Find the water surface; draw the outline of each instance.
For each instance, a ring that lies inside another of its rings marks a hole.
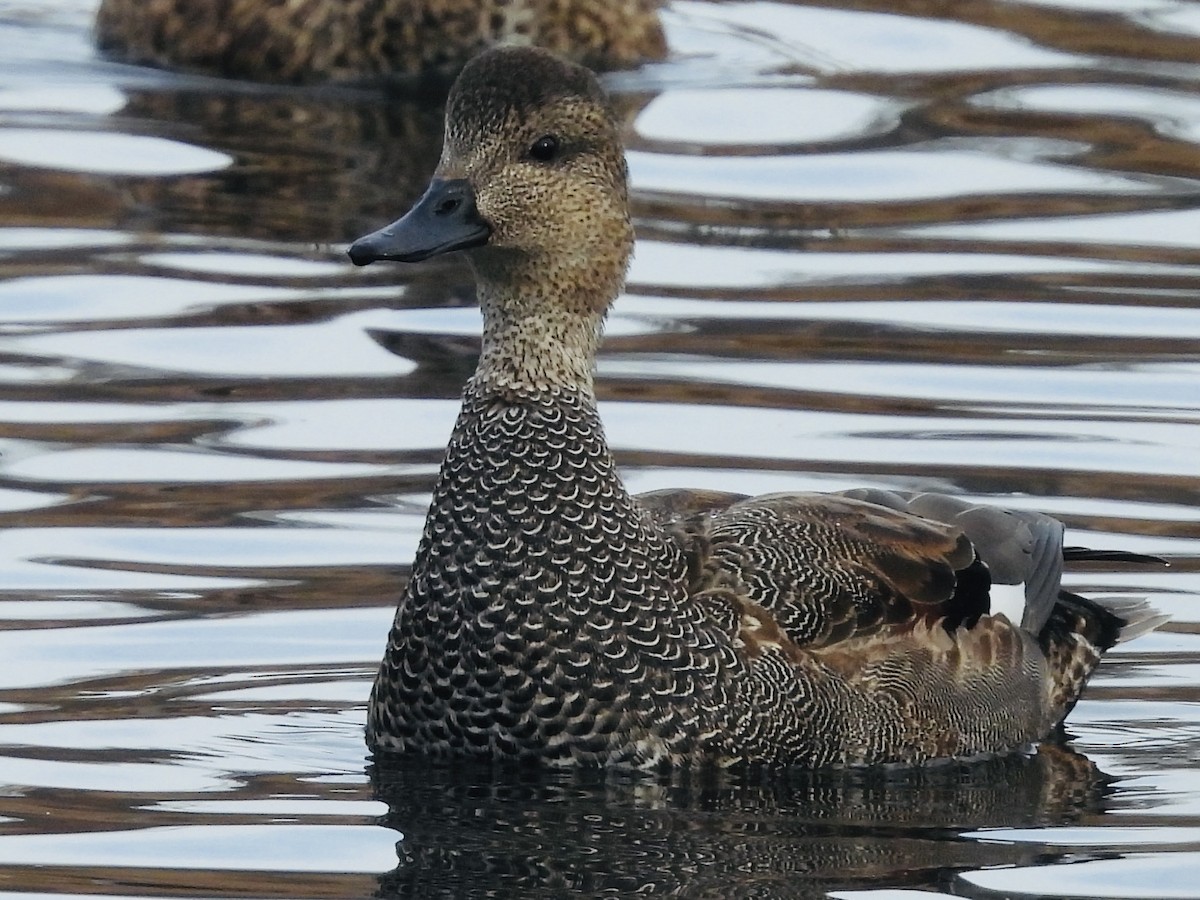
[[[424,186],[441,141],[438,102],[411,89],[270,88],[116,65],[95,57],[88,36],[95,0],[0,1],[0,693],[0,898],[303,898],[654,895],[697,897],[1200,897],[1200,376],[1200,17],[1194,4],[1169,0],[820,4],[675,0],[665,12],[673,59],[608,79],[626,118],[639,241],[628,290],[613,310],[597,385],[609,436],[633,490],[685,485],[752,492],[869,486],[941,490],[1063,517],[1073,543],[1159,554],[1171,567],[1096,567],[1071,574],[1070,587],[1099,596],[1147,596],[1174,620],[1160,632],[1114,650],[1069,721],[1065,741],[1034,755],[905,772],[652,780],[372,765],[361,740],[367,694],[464,382],[479,351],[470,277],[457,259],[356,271],[343,258],[344,242],[395,217]]]

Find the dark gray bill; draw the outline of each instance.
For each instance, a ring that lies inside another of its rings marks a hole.
[[[399,220],[354,242],[347,252],[354,265],[363,266],[381,260],[416,262],[447,252],[485,244],[490,234],[490,228],[478,213],[472,188],[465,179],[434,179],[425,193],[413,208]]]

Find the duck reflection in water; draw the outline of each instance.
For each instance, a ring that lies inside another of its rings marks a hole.
[[[445,85],[434,83],[365,91],[334,89],[215,88],[210,83],[203,91],[172,80],[127,89],[121,116],[125,129],[164,135],[226,154],[231,164],[209,171],[166,178],[151,174],[127,177],[119,186],[117,219],[125,229],[260,239],[266,241],[329,242],[343,239],[419,196],[440,151]]]
[[[206,82],[202,91],[175,78],[127,87],[120,115],[125,130],[171,137],[228,155],[229,166],[195,174],[128,176],[117,185],[100,185],[78,178],[79,200],[55,207],[56,221],[78,221],[80,227],[94,227],[98,209],[105,225],[115,221],[125,230],[313,243],[339,242],[416,201],[440,155],[448,81],[427,79],[354,90],[340,87],[282,88],[242,85],[225,88]],[[63,196],[62,176],[32,170],[19,173],[29,193]],[[649,95],[626,93],[614,98],[622,123],[629,123],[649,100]],[[470,282],[455,285],[456,293],[470,295]],[[94,196],[100,189],[108,192],[104,199]]]
[[[397,869],[381,878],[378,896],[390,898],[434,897],[679,896],[702,898],[821,898],[838,889],[900,887],[947,890],[956,872],[991,866],[1045,864],[1063,856],[1036,845],[963,839],[962,832],[988,828],[1069,825],[1103,812],[1109,780],[1085,758],[1057,745],[1043,745],[1036,755],[1013,754],[970,763],[953,762],[913,769],[675,774],[666,780],[582,771],[572,774],[480,766],[434,767],[411,760],[377,762],[371,773],[376,796],[390,807],[385,823],[402,833]]]

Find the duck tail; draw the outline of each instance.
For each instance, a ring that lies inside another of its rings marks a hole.
[[[1095,643],[1103,652],[1116,644],[1132,640],[1157,628],[1170,618],[1158,612],[1143,598],[1106,598],[1102,601],[1088,599],[1060,590],[1060,600],[1097,611],[1093,615],[1097,630]],[[1085,561],[1115,563],[1149,564],[1169,567],[1170,562],[1158,556],[1118,550],[1097,550],[1080,547],[1064,547],[1063,552],[1064,563]]]
[[[1149,632],[1166,622],[1168,617],[1160,614],[1142,598],[1106,598],[1103,602],[1061,590],[1048,619],[1038,634],[1038,640],[1049,663],[1052,682],[1051,704],[1060,720],[1070,712],[1105,651],[1118,644]]]

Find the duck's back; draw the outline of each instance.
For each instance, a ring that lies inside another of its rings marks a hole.
[[[483,48],[482,35],[467,37],[479,21],[472,4],[456,0],[438,0],[425,24],[411,14],[424,5],[415,1],[382,3],[377,0],[297,0],[285,4],[250,0],[103,0],[96,16],[96,40],[101,51],[125,61],[245,79],[285,82],[340,80],[377,76],[394,72],[404,74],[432,68],[452,50],[462,58]],[[444,33],[444,41],[419,42],[418,26],[433,34]],[[383,14],[389,6],[411,15],[390,17]]]
[[[289,0],[285,3],[268,0],[102,0],[96,19],[96,41],[102,51],[124,61],[245,79],[281,82],[335,81],[426,73],[451,73],[488,46],[507,42],[542,45],[596,68],[621,68],[665,56],[666,43],[658,17],[658,0],[564,0]]]

